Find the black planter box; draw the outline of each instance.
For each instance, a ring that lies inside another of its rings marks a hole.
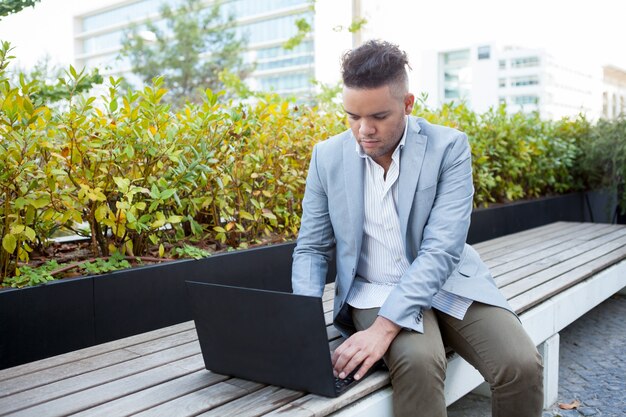
[[[0,370],[9,367],[186,321],[192,318],[187,302],[185,280],[210,282],[280,291],[291,291],[291,262],[294,242],[239,251],[222,253],[199,260],[187,260],[136,268],[98,276],[62,280],[31,288],[0,290]],[[610,193],[576,193],[567,195],[520,202],[473,211],[468,241],[474,243],[557,221],[584,221],[611,222],[611,215],[604,209],[612,204]],[[335,270],[331,264],[326,282],[334,281]]]
[[[41,286],[0,291],[0,369],[75,350],[96,344],[94,323],[93,276],[52,282]]]

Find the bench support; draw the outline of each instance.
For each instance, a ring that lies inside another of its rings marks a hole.
[[[559,334],[557,333],[538,346],[538,349],[543,359],[543,373],[544,399],[543,408],[546,409],[552,406],[558,399],[558,387],[559,365]]]

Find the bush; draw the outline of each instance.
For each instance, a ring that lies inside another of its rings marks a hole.
[[[590,130],[590,139],[582,143],[582,150],[583,156],[581,162],[584,172],[587,173],[586,179],[589,187],[597,188],[606,187],[616,191],[621,213],[626,215],[626,116],[623,115],[615,121],[601,120]]]
[[[344,120],[334,114],[320,112],[314,107],[296,105],[275,95],[265,95],[250,105],[220,102],[220,95],[207,90],[202,105],[189,105],[175,113],[161,101],[166,93],[161,78],[142,90],[120,93],[120,80],[110,79],[108,95],[98,102],[94,97],[70,96],[66,110],[51,111],[45,106],[35,108],[29,98],[29,85],[14,87],[4,78],[0,86],[2,149],[0,159],[1,175],[2,278],[18,273],[17,262],[26,263],[34,246],[41,248],[57,228],[75,230],[77,224],[88,223],[92,256],[104,256],[116,253],[133,256],[143,255],[152,246],[184,240],[209,241],[221,248],[239,248],[268,239],[289,239],[295,236],[299,227],[302,197],[310,153],[315,142],[345,129]],[[72,69],[67,84],[69,90],[80,83],[83,76]]]
[[[320,106],[301,105],[273,94],[256,94],[254,104],[239,104],[207,89],[201,104],[189,104],[175,112],[162,100],[167,92],[159,78],[141,91],[121,91],[121,80],[109,79],[107,93],[101,99],[76,94],[86,75],[71,68],[63,83],[67,88],[67,102],[53,108],[34,104],[35,80],[14,85],[4,74],[10,58],[7,42],[0,49],[0,228],[2,244],[0,251],[0,283],[20,285],[49,281],[53,272],[49,266],[41,277],[26,267],[33,251],[43,251],[53,233],[61,228],[82,234],[77,225],[88,223],[91,257],[125,256],[130,258],[156,252],[164,258],[166,246],[172,256],[190,253],[188,242],[210,243],[218,249],[243,248],[266,241],[293,239],[298,231],[309,155],[315,143],[346,129],[346,121],[330,94]],[[478,115],[462,103],[433,110],[418,102],[414,113],[436,123],[457,127],[468,134],[472,147],[476,206],[571,191],[602,182],[605,174],[624,184],[624,120],[617,123],[602,122],[593,127],[583,118],[555,122],[541,121],[537,115],[507,114],[503,106]],[[621,148],[619,159],[610,152]]]
[[[580,144],[589,136],[589,124],[583,116],[574,120],[564,119],[556,122],[541,120],[536,113],[528,114],[520,113],[508,114],[504,105],[491,109],[482,115],[472,111],[463,103],[452,103],[443,105],[441,109],[431,110],[419,101],[414,113],[421,116],[434,123],[448,125],[459,129],[467,134],[472,150],[473,175],[475,188],[474,203],[476,207],[489,205],[491,203],[501,203],[582,189],[583,184],[579,179],[581,174],[578,168],[578,160],[581,154]]]

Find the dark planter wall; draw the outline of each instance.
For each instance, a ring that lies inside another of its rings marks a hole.
[[[16,290],[5,290],[0,293],[0,369],[83,348],[95,344],[94,324],[93,281],[92,277],[86,277],[53,282],[44,285]]]
[[[286,243],[230,253],[222,253],[195,261],[188,260],[118,272],[98,277],[94,281],[94,301],[95,307],[96,341],[100,343],[178,323],[191,319],[191,312],[187,305],[185,280],[207,282],[287,292],[291,292],[291,256],[295,243]]]
[[[291,257],[295,243],[292,242],[230,253],[217,254],[201,260],[186,260],[116,272],[100,276],[71,279],[48,283],[39,287],[0,291],[0,369],[183,322],[191,319],[191,313],[187,303],[185,280],[201,281],[281,291],[291,291]],[[602,214],[610,197],[602,193],[591,193],[587,201],[584,193],[516,203],[474,211],[467,241],[474,243],[557,221],[610,221],[610,216]],[[327,282],[334,280],[335,272],[333,261],[327,277]]]

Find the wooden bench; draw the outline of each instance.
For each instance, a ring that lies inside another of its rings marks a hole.
[[[0,371],[0,415],[36,416],[47,415],[117,416],[135,414],[146,416],[322,416],[326,415],[347,416],[391,416],[391,390],[387,372],[378,371],[340,397],[332,399],[215,374],[205,370],[192,321]],[[474,245],[491,269],[499,286],[521,318],[524,326],[543,354],[545,367],[546,407],[556,401],[558,381],[558,332],[583,314],[626,286],[626,226],[602,224],[559,222]],[[454,354],[449,360],[446,383],[446,398],[449,405],[480,385],[484,381],[475,369]],[[334,349],[341,341],[338,332],[331,326],[333,287],[330,283],[323,296],[330,346]]]

